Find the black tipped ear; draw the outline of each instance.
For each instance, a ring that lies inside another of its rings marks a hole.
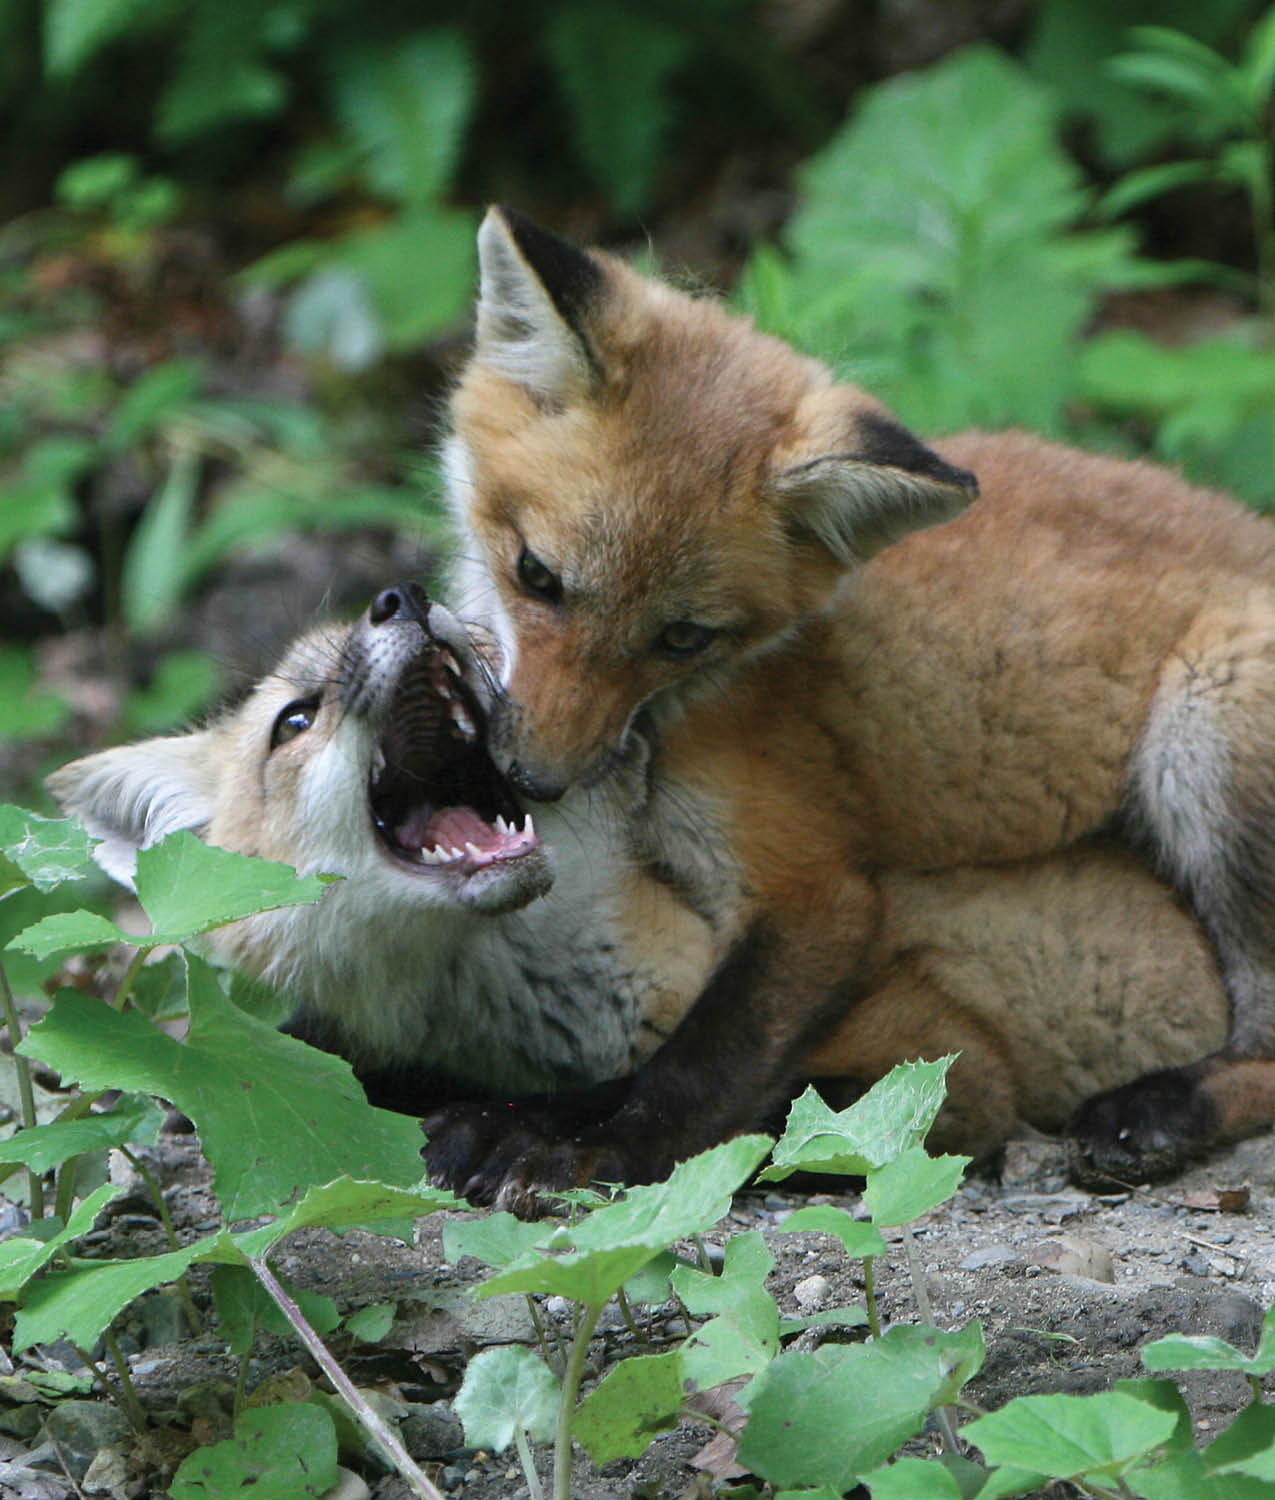
[[[977,480],[972,473],[949,464],[895,419],[879,409],[863,408],[855,411],[837,443],[786,468],[776,478],[777,489],[790,501],[789,523],[794,529],[812,532],[842,563],[864,562],[908,533],[954,518],[978,495]]]
[[[601,266],[589,254],[547,232],[510,208],[490,208],[479,231],[480,294],[475,358],[528,388],[540,399],[560,402],[591,385],[597,363],[586,330],[588,311],[603,292],[605,278]]]

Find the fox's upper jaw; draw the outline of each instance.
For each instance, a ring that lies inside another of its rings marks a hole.
[[[709,675],[714,682],[821,607],[842,573],[911,531],[957,515],[977,492],[973,476],[944,462],[869,396],[708,300],[690,298],[597,252],[580,252],[505,209],[490,211],[479,233],[481,282],[476,349],[452,400],[453,434],[444,452],[449,491],[461,535],[458,595],[468,616],[482,612],[500,636],[511,708],[494,710],[493,753],[533,795],[551,795],[597,771],[620,747],[636,709],[670,702]]]
[[[294,908],[237,924],[219,944],[237,961],[262,973],[277,965],[282,948],[303,950],[315,921],[338,926],[338,912],[359,913],[359,929],[334,933],[335,943],[372,944],[407,925],[425,962],[436,936],[421,909],[494,913],[516,909],[547,891],[553,879],[548,857],[512,790],[486,754],[486,672],[454,620],[435,606],[388,614],[389,589],[354,626],[320,629],[302,637],[240,707],[202,730],[101,752],[64,766],[48,780],[56,799],[105,841],[97,856],[111,875],[130,884],[138,851],[179,828],[190,828],[212,844],[292,864],[301,873],[325,871],[346,877],[326,894],[322,909]]]

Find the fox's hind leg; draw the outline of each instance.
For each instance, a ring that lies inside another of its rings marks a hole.
[[[1275,599],[1264,592],[1199,620],[1166,664],[1130,764],[1126,808],[1132,834],[1151,853],[1163,875],[1188,897],[1214,946],[1231,1005],[1230,1035],[1223,1051],[1188,1067],[1157,1072],[1088,1101],[1070,1128],[1078,1162],[1089,1160],[1100,1173],[1141,1180],[1170,1175],[1186,1157],[1215,1140],[1244,1133],[1275,1119]]]

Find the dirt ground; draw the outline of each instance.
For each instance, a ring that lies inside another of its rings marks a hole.
[[[967,1394],[985,1409],[1024,1393],[1097,1391],[1141,1372],[1138,1348],[1167,1331],[1215,1334],[1251,1350],[1275,1290],[1275,1135],[1239,1142],[1164,1187],[1096,1197],[1067,1185],[1060,1146],[1042,1139],[1011,1143],[999,1182],[976,1178],[915,1227],[936,1322],[951,1328],[980,1318],[989,1352]],[[277,1268],[297,1287],[325,1292],[344,1310],[391,1301],[397,1310],[391,1332],[376,1346],[334,1336],[332,1344],[355,1383],[377,1391],[410,1451],[443,1490],[469,1500],[522,1500],[529,1492],[512,1450],[496,1456],[468,1449],[450,1404],[468,1357],[492,1343],[535,1341],[526,1305],[520,1297],[474,1303],[465,1291],[480,1273],[474,1262],[445,1263],[438,1217],[421,1222],[414,1247],[362,1234],[296,1236],[283,1247]],[[82,1493],[125,1500],[164,1495],[162,1459],[179,1457],[192,1429],[205,1443],[225,1433],[235,1368],[213,1326],[205,1281],[194,1287],[207,1329],[191,1334],[171,1293],[152,1293],[124,1315],[120,1337],[135,1385],[158,1430],[144,1454],[119,1420],[100,1420],[105,1402],[70,1403],[68,1416],[35,1430],[35,1404],[5,1399],[19,1388],[0,1381],[0,1494],[20,1500],[63,1500]],[[776,1258],[771,1285],[786,1316],[863,1300],[862,1278],[827,1236],[774,1232],[803,1197],[783,1191],[742,1193],[713,1241],[759,1228]],[[696,1458],[713,1433],[704,1423],[686,1422],[635,1463],[618,1462],[599,1472],[580,1455],[572,1492],[582,1500],[636,1496],[651,1500],[706,1500],[729,1474],[710,1454]],[[153,1164],[178,1225],[204,1234],[216,1218],[194,1139],[172,1133],[155,1147]],[[159,1222],[140,1187],[116,1203],[88,1242],[115,1255],[162,1249]],[[1190,1374],[1180,1377],[1202,1442],[1225,1426],[1249,1395],[1239,1374]],[[248,1370],[249,1387],[271,1378],[296,1400],[318,1373],[294,1343],[263,1335]],[[901,1241],[896,1238],[877,1280],[881,1313],[889,1321],[915,1321],[915,1301]],[[341,1500],[399,1500],[411,1492],[362,1453],[342,1455],[352,1470]],[[604,1319],[593,1353],[598,1370],[633,1347],[632,1337],[617,1313]],[[654,1341],[680,1336],[681,1319],[671,1307],[655,1311]],[[73,1350],[56,1346],[46,1354],[53,1367],[81,1368]],[[1248,1203],[1238,1206],[1218,1193],[1245,1185]],[[567,1312],[550,1301],[541,1314],[551,1325]],[[550,1453],[537,1454],[547,1480]],[[928,1433],[916,1450],[933,1448]]]

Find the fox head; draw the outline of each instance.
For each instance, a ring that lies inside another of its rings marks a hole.
[[[493,754],[523,791],[546,801],[606,773],[640,707],[666,705],[777,641],[825,602],[842,573],[909,532],[955,516],[977,492],[973,476],[942,461],[871,397],[709,300],[691,298],[597,251],[579,251],[506,209],[492,209],[478,234],[481,283],[475,351],[455,391],[445,465],[460,537],[457,585],[460,608],[491,623],[504,649],[506,694],[493,713]]]
[[[130,884],[138,851],[177,829],[191,829],[210,844],[291,864],[302,874],[323,871],[346,877],[328,888],[320,905],[265,913],[225,928],[213,941],[225,958],[325,1008],[350,1008],[341,991],[352,967],[378,984],[377,959],[397,969],[383,983],[412,986],[432,959],[439,932],[427,913],[497,913],[521,907],[548,889],[552,878],[547,856],[510,786],[488,758],[485,735],[490,672],[455,619],[409,584],[384,590],[356,624],[319,627],[302,636],[240,706],[199,730],[111,749],[70,762],[47,782],[56,800],[104,841],[95,853],[112,876]]]

